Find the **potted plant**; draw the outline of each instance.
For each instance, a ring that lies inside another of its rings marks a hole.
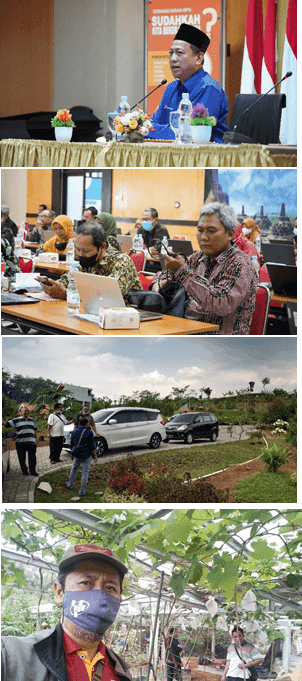
[[[142,142],[144,137],[148,135],[150,130],[154,130],[151,122],[148,117],[148,114],[144,113],[142,108],[139,104],[135,110],[124,115],[117,115],[113,122],[117,133],[125,135],[124,140],[127,142]]]
[[[65,142],[70,141],[72,137],[73,127],[76,127],[72,119],[72,116],[69,110],[65,109],[61,110],[58,110],[55,116],[51,120],[51,125],[55,130],[55,137],[57,141]]]
[[[208,111],[204,105],[200,104],[196,104],[193,108],[191,116],[191,130],[193,143],[200,144],[208,144],[210,140],[212,132],[212,127],[216,125],[217,121],[214,116],[209,116]]]

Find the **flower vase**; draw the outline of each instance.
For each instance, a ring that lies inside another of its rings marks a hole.
[[[191,125],[191,128],[192,140],[194,144],[208,144],[210,141],[211,136],[212,132],[212,126],[206,125]]]
[[[132,132],[130,133],[126,133],[125,138],[125,142],[132,143],[139,143],[143,142],[143,138],[141,134],[136,132]]]
[[[56,126],[55,128],[54,126],[55,136],[56,140],[60,142],[67,142],[71,141],[72,136],[73,132],[73,127],[69,126]]]

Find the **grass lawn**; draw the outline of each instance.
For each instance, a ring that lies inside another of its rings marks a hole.
[[[192,478],[199,477],[223,469],[232,464],[238,464],[254,458],[260,455],[262,448],[259,444],[251,445],[249,440],[244,440],[221,444],[189,447],[179,449],[147,451],[144,455],[138,457],[139,465],[142,471],[147,470],[158,463],[163,463],[169,466],[175,475],[182,479],[185,473],[189,472]],[[77,496],[80,488],[80,471],[78,475],[73,490],[69,492],[64,486],[64,482],[68,479],[69,470],[64,469],[41,477],[39,481],[49,482],[53,490],[50,495],[36,488],[35,495],[35,503],[68,503],[73,496]],[[114,466],[113,462],[104,464],[92,465],[87,487],[87,494],[84,498],[85,503],[94,502],[102,502],[102,495],[96,495],[96,492],[105,491],[107,487],[106,480],[106,471]]]
[[[297,487],[290,482],[290,473],[282,472],[271,473],[266,471],[262,471],[236,484],[233,491],[233,496],[239,501],[243,499],[248,503],[258,503],[260,498],[266,503],[297,503]]]

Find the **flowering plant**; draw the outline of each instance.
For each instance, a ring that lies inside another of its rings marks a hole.
[[[146,136],[149,134],[149,130],[156,130],[153,127],[151,122],[148,117],[148,114],[144,113],[142,108],[138,103],[136,110],[135,110],[124,115],[117,115],[113,122],[117,133],[126,133],[131,135],[134,132],[139,134],[142,136]]]
[[[191,115],[191,122],[190,120],[191,125],[198,125],[215,126],[218,120],[213,116],[209,116],[208,109],[204,105],[200,104],[196,104],[193,108]]]
[[[74,122],[72,120],[72,116],[69,110],[65,109],[61,110],[58,110],[57,113],[51,121],[51,126],[54,127],[60,127],[65,126],[72,127],[76,127]]]

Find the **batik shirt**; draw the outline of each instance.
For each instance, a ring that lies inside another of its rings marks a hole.
[[[216,259],[212,260],[201,251],[193,253],[188,259],[187,263],[181,266],[175,274],[175,279],[182,284],[188,295],[184,314],[186,318],[219,325],[219,334],[240,335],[248,334],[255,303],[257,280],[250,258],[235,245],[231,245],[228,249],[219,255]]]
[[[5,261],[5,265],[4,276],[14,281],[15,281],[16,272],[19,272],[20,270],[18,259],[15,254],[13,248],[9,242],[5,237],[1,237],[1,253]]]
[[[124,299],[126,300],[130,289],[136,289],[141,290],[142,286],[136,269],[130,257],[126,254],[117,251],[113,247],[109,246],[103,259],[94,266],[87,268],[82,267],[79,264],[79,271],[86,272],[103,276],[109,276],[117,279]],[[62,275],[59,281],[67,288],[68,282],[68,273]]]

